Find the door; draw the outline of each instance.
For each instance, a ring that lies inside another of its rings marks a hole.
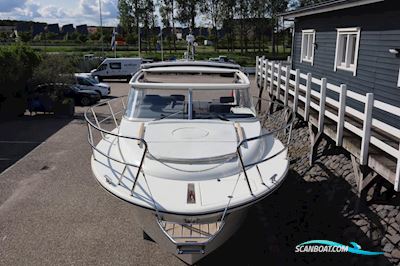
[[[108,64],[106,63],[104,63],[100,65],[96,71],[96,75],[101,76],[108,76]]]

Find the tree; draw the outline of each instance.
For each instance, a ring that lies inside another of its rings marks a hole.
[[[291,5],[296,8],[297,7],[302,7],[315,4],[321,3],[326,1],[328,0],[297,0]]]
[[[18,40],[25,43],[31,41],[32,37],[32,36],[31,32],[18,32]]]
[[[143,4],[143,12],[141,12],[141,18],[143,22],[143,27],[145,31],[145,35],[147,44],[147,50],[151,50],[151,46],[152,48],[154,46],[150,44],[153,42],[151,42],[153,30],[155,26],[156,17],[154,13],[155,12],[155,8],[154,4],[152,0],[145,0]]]
[[[174,51],[176,52],[176,40],[175,19],[174,10],[175,4],[175,0],[161,0],[159,11],[161,18],[162,23],[165,28],[171,29],[171,31],[168,35],[167,37],[168,39],[170,52],[171,52],[170,41],[173,40]]]
[[[41,59],[40,55],[31,48],[21,45],[12,45],[10,46],[4,46],[0,47],[0,73],[2,73],[0,76],[0,118],[4,115],[9,118],[12,115],[19,115],[24,113],[26,106],[26,96],[28,82],[32,78],[32,74],[35,67],[40,63]]]
[[[251,8],[250,11],[250,16],[252,19],[253,34],[253,38],[254,52],[256,48],[256,45],[255,45],[258,39],[258,51],[261,51],[262,38],[262,34],[265,30],[267,26],[265,23],[261,23],[262,21],[266,21],[267,11],[267,6],[265,2],[265,0],[251,0],[250,3]]]
[[[130,3],[130,1],[123,0],[119,0],[118,3],[119,14],[120,24],[124,32],[128,34],[133,32],[134,30],[135,23],[135,19],[132,15],[132,11]]]
[[[212,33],[214,44],[215,51],[218,51],[218,33],[217,35],[218,30],[221,26],[223,15],[222,10],[223,6],[222,4],[223,0],[205,0],[202,5],[201,10],[202,12],[207,14],[207,18],[211,21],[212,25]]]
[[[227,41],[229,51],[234,51],[235,47],[235,42],[234,23],[234,19],[236,15],[236,1],[234,0],[222,0],[222,14],[221,12],[223,23],[223,30],[227,37],[223,36]]]
[[[81,34],[79,34],[78,39],[81,43],[85,43],[88,39],[87,35]]]
[[[243,49],[244,47],[246,52],[247,52],[248,44],[248,27],[246,27],[246,23],[248,19],[250,10],[250,1],[248,0],[240,0],[238,1],[237,2],[237,15],[239,19],[239,29],[241,53],[243,53]]]
[[[121,25],[125,31],[130,32],[135,26],[135,32],[139,31],[140,24],[140,20],[142,19],[143,14],[145,11],[145,1],[143,0],[119,0],[118,9],[119,7],[119,16],[121,24]],[[138,44],[140,47],[140,40],[138,37]]]
[[[287,0],[267,0],[267,11],[270,17],[271,21],[271,37],[272,53],[275,54],[276,52],[276,48],[275,31],[278,19],[277,16],[280,13],[284,12],[288,7],[289,1]]]
[[[200,4],[201,2],[194,0],[177,0],[178,17],[177,15],[177,17],[178,21],[187,26],[193,31],[195,28],[196,23],[195,22],[197,14],[199,10]]]

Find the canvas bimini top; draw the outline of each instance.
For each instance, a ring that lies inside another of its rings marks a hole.
[[[177,90],[181,89],[185,90],[189,89],[214,90],[225,90],[247,89],[251,86],[248,77],[240,70],[240,66],[232,64],[224,64],[212,62],[194,61],[169,62],[146,64],[142,65],[142,69],[133,76],[130,83],[133,88],[138,89],[173,89]],[[207,78],[204,77],[206,74]]]

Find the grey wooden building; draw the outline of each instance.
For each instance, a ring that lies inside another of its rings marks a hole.
[[[304,73],[312,73],[313,77],[321,78],[326,77],[329,82],[337,85],[346,84],[348,89],[361,94],[374,93],[374,98],[383,102],[400,107],[400,0],[334,0],[315,5],[302,8],[282,14],[283,19],[287,21],[294,21],[292,56],[292,69],[299,69]],[[374,115],[399,128],[400,121],[398,117],[377,110]],[[365,108],[354,101],[354,108],[359,109]]]

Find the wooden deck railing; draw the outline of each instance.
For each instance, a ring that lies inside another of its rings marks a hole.
[[[324,132],[325,118],[328,118],[335,123],[336,131],[334,136],[330,136],[336,143],[339,147],[343,144],[344,130],[347,130],[361,138],[361,142],[359,146],[359,151],[354,154],[359,161],[360,165],[368,165],[368,160],[371,160],[370,155],[371,146],[379,149],[379,154],[387,157],[391,160],[395,162],[393,169],[394,176],[383,176],[394,184],[395,191],[400,191],[400,129],[373,117],[372,113],[374,109],[378,109],[390,114],[400,117],[400,108],[375,99],[373,93],[368,93],[364,95],[349,90],[344,83],[339,86],[329,83],[326,78],[314,78],[311,73],[301,73],[299,69],[293,70],[289,66],[267,60],[263,57],[257,57],[256,62],[256,70],[255,79],[256,83],[260,89],[268,90],[269,94],[277,99],[282,101],[287,106],[291,98],[290,104],[294,111],[299,113],[299,102],[304,107],[302,114],[306,122],[310,120],[310,112],[318,112],[316,126],[319,132]],[[351,99],[364,105],[363,113],[347,103],[347,99]],[[328,95],[336,95],[335,99]],[[316,85],[320,91],[315,90]],[[390,141],[386,141],[389,137]]]

